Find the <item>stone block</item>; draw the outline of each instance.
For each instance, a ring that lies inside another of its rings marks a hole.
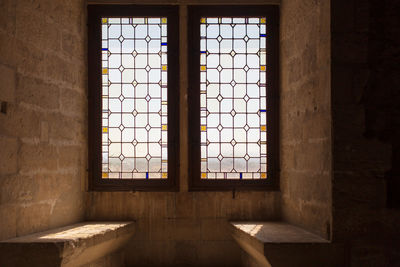
[[[175,208],[176,212],[176,217],[179,218],[193,218],[195,213],[194,200],[193,200],[195,193],[181,192],[176,194],[176,204]]]
[[[13,102],[15,101],[15,97],[16,79],[15,69],[4,65],[0,64],[0,101]]]
[[[343,257],[338,257],[333,253],[329,241],[298,227],[286,223],[278,222],[255,222],[233,222],[230,229],[233,237],[244,250],[263,266],[327,266],[342,266],[343,262]]]
[[[37,183],[35,183],[34,178],[30,175],[23,175],[18,174],[14,175],[3,176],[0,180],[0,205],[11,204],[23,204],[28,203],[33,200],[34,195],[37,190]]]
[[[174,240],[181,241],[191,241],[200,240],[201,232],[201,224],[200,220],[194,219],[190,219],[178,218],[173,220],[174,226]]]
[[[85,134],[86,126],[84,126],[82,122],[77,121],[77,119],[68,116],[58,112],[49,114],[45,117],[48,121],[50,130],[49,135],[50,139],[61,140],[85,140]]]
[[[215,218],[217,213],[217,203],[216,199],[218,193],[214,192],[208,192],[204,191],[202,192],[198,192],[194,193],[193,198],[195,209],[195,213],[197,218]]]
[[[71,184],[72,184],[71,189],[67,190],[63,189],[63,187],[58,190],[61,192],[54,205],[51,215],[49,219],[49,228],[54,228],[81,221],[85,219],[84,212],[84,208],[85,204],[82,197],[83,193],[77,184],[77,183],[72,181]],[[79,180],[79,177],[72,177],[76,179],[74,180]]]
[[[21,173],[27,173],[44,169],[47,170],[57,170],[57,164],[58,152],[56,146],[49,145],[45,145],[22,143],[21,148],[19,152],[19,165]]]
[[[297,57],[292,59],[289,65],[288,71],[288,75],[289,83],[290,84],[297,82],[302,76],[301,69],[299,69],[299,65],[301,65],[302,59]]]
[[[361,33],[333,33],[332,36],[332,44],[331,48],[332,54],[332,61],[339,63],[358,63],[358,64],[367,62],[368,46],[368,35]]]
[[[31,202],[25,205],[18,206],[17,211],[17,221],[16,226],[17,232],[17,236],[21,236],[31,234],[36,232],[43,231],[49,228],[49,220],[51,213],[55,200],[50,200],[40,203]]]
[[[44,121],[41,121],[40,126],[40,141],[46,143],[50,142],[49,141],[49,126],[48,122]]]
[[[354,19],[355,5],[354,0],[336,0],[331,3],[331,10],[332,14],[330,15],[334,18],[332,21],[332,32],[336,33],[339,32],[350,32],[354,31],[355,22]]]
[[[167,206],[168,195],[163,192],[155,192],[149,193],[149,191],[146,195],[147,199],[147,201],[145,201],[145,209],[146,209],[148,213],[146,214],[151,218],[166,218],[168,213],[167,209],[168,205]]]
[[[1,64],[5,64],[11,67],[15,67],[16,65],[16,55],[17,55],[15,47],[16,45],[16,40],[14,36],[6,32],[0,31],[0,44],[1,42],[0,49],[0,62]]]
[[[241,262],[241,252],[239,246],[232,240],[230,241],[204,241],[196,243],[197,247],[198,261],[198,266],[225,266],[236,267],[243,266]]]
[[[71,32],[63,31],[61,34],[61,47],[62,49],[69,57],[79,59],[84,59],[85,61],[85,54],[84,54],[86,50],[84,44],[86,43],[82,41],[82,36],[80,35],[72,34]]]
[[[16,205],[12,204],[0,204],[0,219],[1,217],[0,224],[0,240],[3,240],[15,237],[17,234],[17,209]]]
[[[220,240],[218,241],[225,240],[231,240],[231,237],[229,233],[229,225],[227,219],[202,219],[201,222],[201,240]]]
[[[354,16],[354,31],[357,32],[366,32],[370,29],[371,17],[371,12],[380,12],[382,11],[373,10],[372,4],[370,1],[362,0],[355,0],[356,5],[355,5],[353,18]],[[384,8],[383,6],[378,4],[380,8]],[[395,12],[397,12],[395,8],[391,9]],[[397,10],[398,12],[398,7]]]
[[[10,0],[4,0],[0,2],[0,29],[2,30],[10,35],[14,35],[15,34],[16,14],[16,1]]]
[[[75,64],[69,62],[65,57],[54,55],[48,55],[47,57],[48,59],[44,67],[45,68],[44,72],[47,77],[51,77],[52,81],[71,86],[76,85],[78,82],[79,70]]]
[[[174,260],[175,266],[193,266],[197,264],[198,264],[198,253],[196,243],[195,241],[179,241],[175,242],[175,250],[176,252]]]
[[[148,223],[147,227],[148,231],[149,240],[162,241],[168,241],[175,240],[176,238],[176,223],[175,219],[163,218],[161,219],[150,219],[147,221]]]
[[[77,145],[74,145],[70,146],[60,146],[56,149],[58,149],[59,158],[58,156],[58,167],[63,169],[64,168],[72,168],[76,169],[76,166],[81,166],[86,160],[85,156],[87,155],[85,152],[85,148],[82,147]]]
[[[125,256],[123,251],[118,251],[113,253],[112,253],[89,263],[82,265],[82,267],[116,267],[125,266]]]
[[[52,22],[45,16],[32,11],[25,8],[17,8],[16,14],[17,18],[16,25],[16,38],[23,41],[31,46],[34,46],[41,49],[45,49],[48,51],[58,51],[60,48],[60,32],[57,28],[53,26]]]
[[[60,111],[65,114],[70,115],[72,115],[78,118],[83,121],[86,121],[87,109],[87,99],[85,95],[81,93],[79,93],[75,90],[71,90],[64,88],[63,87],[60,91]]]
[[[95,261],[119,250],[130,240],[134,233],[134,222],[90,222],[71,225],[34,234],[28,236],[24,236],[0,242],[1,253],[0,254],[0,264],[6,266],[81,266]]]
[[[175,249],[175,242],[171,241],[149,241],[147,240],[143,241],[141,240],[137,241],[134,237],[132,241],[133,242],[129,242],[125,250],[125,260],[127,266],[176,266],[175,261],[175,255],[177,251]]]
[[[47,110],[55,110],[59,108],[59,100],[60,90],[57,85],[47,83],[42,80],[29,77],[18,74],[17,83],[16,97],[18,101],[34,105],[43,108]]]
[[[0,175],[7,175],[15,173],[18,171],[18,151],[19,147],[17,138],[13,137],[0,136],[0,148],[1,146],[0,155]]]
[[[301,75],[304,77],[314,73],[317,71],[317,52],[318,47],[316,43],[308,43],[308,45],[304,47],[304,48],[301,55],[302,60],[301,61]]]

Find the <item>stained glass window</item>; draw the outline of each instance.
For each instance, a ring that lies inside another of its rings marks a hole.
[[[266,17],[201,17],[200,22],[200,119],[201,179],[267,179],[267,128],[266,69]]]
[[[168,159],[167,150],[168,125],[167,116],[167,74],[168,70],[167,57],[167,17],[123,17],[119,18],[103,17],[101,21],[102,27],[102,71],[102,179],[167,179],[167,163]]]

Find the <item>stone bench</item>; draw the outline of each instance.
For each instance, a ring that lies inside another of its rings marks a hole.
[[[344,266],[341,261],[342,257],[337,257],[337,250],[333,249],[330,242],[320,237],[301,228],[282,222],[231,222],[231,232],[234,238],[242,249],[247,253],[244,258],[245,266],[263,266],[284,267],[305,266],[309,267],[314,266],[318,267],[323,266]]]
[[[135,228],[134,222],[84,222],[59,228],[6,240],[0,242],[0,266],[81,266],[93,262],[118,251],[122,248],[133,235]]]

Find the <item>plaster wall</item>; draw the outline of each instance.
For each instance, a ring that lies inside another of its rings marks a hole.
[[[332,144],[331,131],[331,97],[330,74],[330,1],[320,0],[299,0],[295,1],[283,0],[281,4],[280,58],[281,62],[280,93],[280,132],[281,174],[280,178],[282,198],[282,218],[291,223],[301,226],[326,238],[330,238],[331,218],[332,210],[331,206],[332,158],[331,148]]]
[[[0,5],[0,99],[2,106],[0,119],[0,240],[16,237],[79,221],[84,218],[84,182],[86,178],[87,146],[86,130],[87,126],[86,81],[86,18],[84,1],[38,0],[1,0]]]

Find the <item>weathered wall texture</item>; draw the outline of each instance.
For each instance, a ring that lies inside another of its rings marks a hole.
[[[398,225],[400,218],[400,209],[390,209],[386,206],[399,206],[400,154],[399,144],[400,122],[400,52],[400,1],[352,0],[332,1],[332,84],[334,140],[333,152],[334,158],[333,209],[333,237],[336,242],[345,242],[348,253],[348,264],[355,266],[400,266],[400,229]]]
[[[241,266],[241,250],[228,232],[228,220],[276,220],[280,218],[280,192],[236,192],[234,199],[232,192],[188,192],[188,121],[189,117],[187,103],[187,90],[188,86],[187,75],[187,30],[186,25],[187,13],[186,6],[182,5],[180,9],[180,93],[180,125],[181,142],[180,155],[180,192],[121,192],[117,193],[105,192],[92,192],[88,194],[86,215],[88,219],[133,219],[137,221],[137,229],[134,238],[125,251],[127,265],[139,266]]]
[[[128,265],[139,266],[175,266],[179,265],[204,266],[241,266],[241,254],[240,249],[229,234],[227,221],[232,220],[266,220],[279,218],[279,193],[267,192],[236,192],[234,200],[231,192],[116,192],[93,192],[88,194],[87,207],[87,218],[99,220],[116,220],[133,219],[137,221],[137,226],[134,238],[128,247],[125,254]]]
[[[294,1],[282,1],[281,8],[280,56],[281,60],[280,123],[281,163],[282,218],[290,222],[302,226],[309,230],[327,238],[330,234],[331,212],[331,181],[332,177],[331,168],[331,141],[330,52],[330,10],[329,1],[321,0],[302,0]]]
[[[83,184],[86,174],[87,148],[86,131],[87,126],[86,109],[86,30],[84,1],[39,0],[0,0],[0,100],[8,108],[0,113],[0,240],[11,238],[79,221],[83,218],[84,206]]]

